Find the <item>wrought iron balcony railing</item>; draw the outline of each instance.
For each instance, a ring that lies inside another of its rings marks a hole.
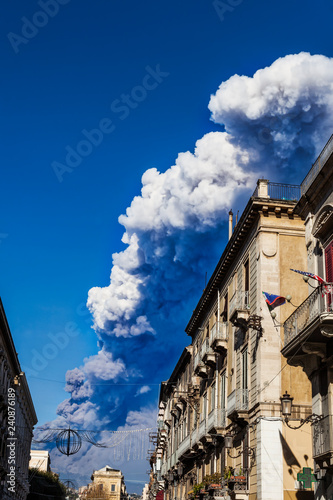
[[[211,431],[214,428],[225,428],[226,422],[226,413],[224,409],[218,408],[216,408],[210,412],[208,416],[207,423],[207,432]]]
[[[211,351],[210,346],[209,340],[207,337],[203,342],[201,348],[201,360],[204,356],[204,355],[210,352],[212,352],[214,351]]]
[[[237,389],[230,393],[230,394],[227,399],[227,415],[231,414],[235,411],[244,411],[248,410],[249,406],[249,400],[248,389]]]
[[[319,457],[326,454],[332,450],[330,435],[331,435],[330,428],[330,416],[326,416],[326,417],[317,422],[313,426],[313,454],[314,458]]]
[[[294,312],[284,323],[284,344],[285,346],[304,331],[311,323],[320,318],[320,315],[324,313],[333,313],[333,284],[322,285],[316,288],[309,296]]]
[[[231,317],[236,310],[248,310],[250,309],[249,300],[249,292],[247,291],[236,291],[232,297],[230,301],[229,308],[229,317]]]
[[[215,354],[210,344],[212,343],[210,341],[207,337],[202,344],[201,353],[201,361],[207,362],[207,357],[210,358],[213,356],[215,361]]]
[[[218,340],[227,341],[228,339],[228,322],[225,322],[217,321],[213,326],[210,331],[210,337],[209,335],[210,345],[212,344],[214,340]]]
[[[171,455],[170,466],[171,467],[175,466],[178,460],[178,450],[177,450]]]
[[[195,370],[199,363],[201,355],[200,351],[199,351],[195,354],[194,359],[193,366],[193,370]]]
[[[331,155],[333,151],[333,134],[328,141],[317,159],[303,181],[301,185],[301,193],[303,196],[315,178],[321,170],[328,159]]]
[[[188,435],[180,444],[178,448],[178,456],[181,457],[184,453],[190,449],[191,445],[191,435]]]
[[[280,184],[282,183],[267,182],[267,197],[273,199],[277,200],[294,201],[299,201],[301,194],[301,187],[298,185]],[[258,185],[253,194],[254,197],[258,197],[259,193],[258,192]]]
[[[206,435],[206,417],[200,424],[198,429],[197,438],[199,440]]]

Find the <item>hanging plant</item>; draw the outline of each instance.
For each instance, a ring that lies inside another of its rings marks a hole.
[[[204,487],[205,486],[203,482],[199,483],[198,483],[193,486],[193,492],[194,496],[198,495],[200,492]]]
[[[230,465],[228,468],[226,467],[225,466],[223,478],[226,480],[230,480],[230,479],[234,473],[234,467],[233,469]]]

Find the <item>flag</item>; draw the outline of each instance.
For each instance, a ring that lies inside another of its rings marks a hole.
[[[265,300],[270,310],[274,309],[274,308],[284,304],[286,300],[285,297],[280,296],[272,294],[266,293],[267,292],[262,292],[265,298]]]
[[[321,284],[326,283],[325,280],[324,280],[319,276],[309,272],[301,271],[293,269],[289,269],[291,270],[302,275],[306,276],[310,278],[312,278],[316,280]]]

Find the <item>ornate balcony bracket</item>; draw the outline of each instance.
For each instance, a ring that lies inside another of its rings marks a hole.
[[[289,365],[296,366],[300,366],[309,378],[315,370],[319,369],[321,362],[327,362],[326,351],[326,344],[322,343],[314,342],[307,342],[301,345],[303,354],[300,353],[299,355],[293,357],[287,361]]]
[[[179,397],[182,401],[187,404],[196,412],[197,418],[199,417],[199,411],[198,413],[199,405],[199,399],[200,401],[199,395],[199,391],[195,389],[192,391],[175,391],[175,395]]]
[[[308,342],[310,343],[304,343],[302,346],[302,351],[307,354],[314,354],[323,360],[325,360],[326,356],[326,344],[320,343]]]
[[[287,363],[292,366],[296,366],[294,367],[300,366],[303,370],[309,379],[310,378],[314,371],[318,370],[320,363],[317,355],[313,353],[311,354],[294,356],[292,359],[287,359]]]
[[[320,330],[322,335],[326,337],[333,337],[333,314],[330,310],[330,312],[323,312],[320,316]]]

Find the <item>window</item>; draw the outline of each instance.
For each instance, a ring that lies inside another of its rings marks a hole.
[[[326,277],[326,281],[329,283],[333,283],[333,240],[325,249],[325,261]],[[330,289],[330,293],[326,293],[326,297],[327,303],[326,305],[328,310],[332,310],[332,289]]]
[[[242,389],[245,390],[248,388],[248,352],[247,347],[242,353]]]
[[[249,266],[249,260],[247,260],[244,265],[244,281],[245,299],[245,305],[248,306],[249,304],[249,285],[250,281]]]
[[[201,421],[205,420],[206,418],[206,413],[207,399],[207,395],[206,393],[203,397],[202,402],[202,417]]]
[[[116,488],[116,485],[115,484],[111,484],[111,492],[115,492]]]
[[[248,349],[246,348],[242,353],[242,398],[243,408],[247,407],[248,401],[247,388],[248,390]]]
[[[228,318],[228,293],[226,293],[226,295],[224,297],[224,308],[222,314],[221,312],[221,317],[223,322],[226,322]]]
[[[249,466],[249,457],[248,453],[249,439],[248,433],[246,433],[243,440],[243,470],[246,470]]]
[[[333,241],[332,241],[325,250],[325,259],[326,277],[326,281],[330,283],[333,283]]]
[[[221,409],[225,409],[226,390],[226,372],[223,372],[221,376]]]
[[[249,291],[249,283],[250,279],[249,274],[249,260],[247,260],[244,265],[244,287],[245,291]]]
[[[187,419],[188,426],[187,431],[187,435],[189,434],[191,430],[191,426],[193,422],[193,411],[191,407],[188,407],[188,421]]]
[[[211,411],[215,409],[215,403],[216,387],[215,382],[214,382],[211,387]]]
[[[212,454],[210,464],[210,474],[214,474],[215,472],[215,454]]]

